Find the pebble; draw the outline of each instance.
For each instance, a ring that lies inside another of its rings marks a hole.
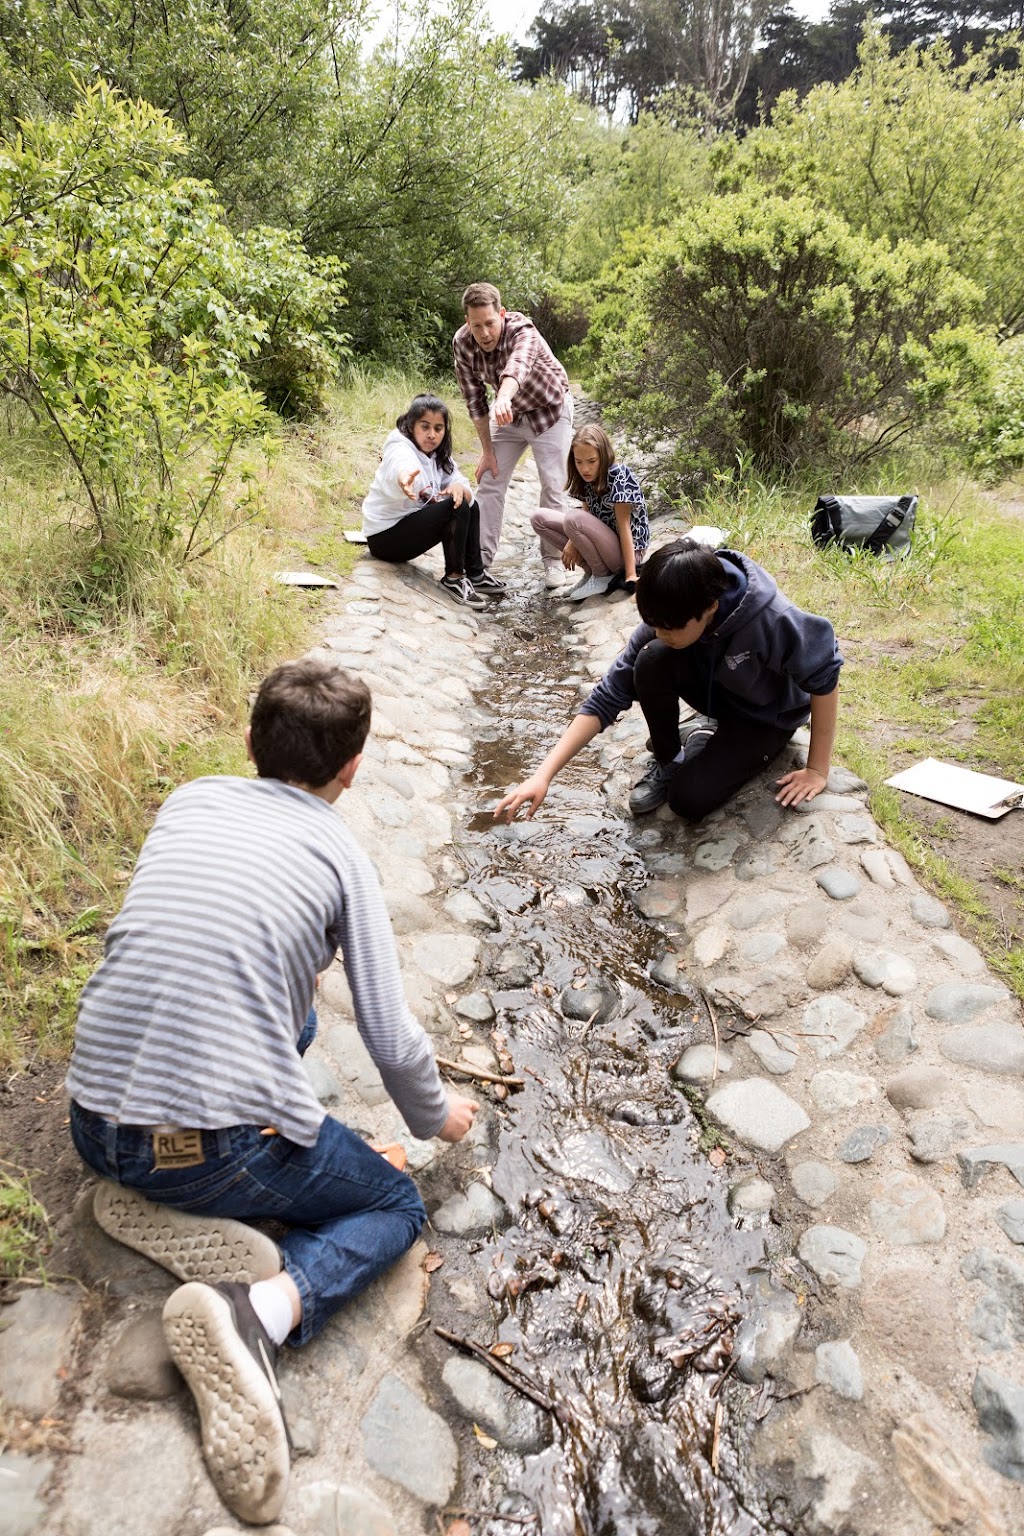
[[[825,833],[821,823],[812,818],[801,831],[800,835],[794,842],[791,855],[791,861],[796,868],[805,872],[809,872],[828,864],[835,856],[836,851],[834,845]]]
[[[612,1017],[617,1008],[619,1000],[617,991],[608,983],[593,983],[580,988],[569,985],[560,994],[559,1005],[565,1018],[584,1022],[593,1019],[594,1024],[600,1024]]]
[[[826,991],[840,985],[849,973],[854,959],[850,946],[842,939],[833,939],[822,946],[807,968],[806,977],[809,986],[818,991]]]
[[[301,1488],[302,1501],[301,1510],[306,1522],[302,1527],[304,1536],[323,1536],[370,1536],[397,1536],[398,1529],[391,1513],[383,1503],[367,1491],[346,1485],[337,1486],[332,1482],[318,1481]]]
[[[724,834],[714,839],[701,844],[696,848],[693,858],[695,868],[712,872],[727,868],[731,864],[740,844],[740,838],[732,834]]]
[[[412,957],[416,965],[427,975],[444,986],[454,987],[467,980],[475,972],[480,948],[480,941],[472,936],[459,933],[435,933],[418,940],[412,947]]]
[[[805,1010],[800,1033],[809,1038],[819,1059],[827,1059],[843,1053],[866,1025],[866,1016],[841,997],[829,995],[815,999]]]
[[[337,1102],[341,1095],[341,1087],[336,1077],[318,1056],[309,1054],[303,1058],[304,1070],[316,1097],[321,1104],[329,1105]]]
[[[866,791],[868,787],[864,781],[850,770],[841,766],[833,766],[830,770],[826,786],[828,791],[837,794],[861,793]]]
[[[731,1057],[711,1044],[696,1044],[686,1049],[673,1069],[673,1076],[679,1080],[694,1083],[712,1082],[715,1073],[729,1073],[732,1064]]]
[[[861,1266],[867,1251],[865,1242],[853,1233],[838,1227],[827,1225],[816,1225],[807,1229],[801,1237],[798,1247],[799,1258],[825,1283],[838,1285],[844,1288],[853,1288],[861,1284]]]
[[[634,904],[641,915],[649,919],[665,918],[677,910],[680,902],[680,891],[677,884],[669,880],[654,880],[633,897]]]
[[[968,1024],[980,1013],[1009,996],[1005,987],[974,982],[970,983],[947,983],[936,987],[929,993],[925,1006],[926,1014],[939,1021],[959,1025]],[[1019,1032],[1024,1046],[1024,1032]]]
[[[950,1060],[996,1075],[1019,1077],[1024,1075],[1024,1031],[1016,1024],[992,1023],[987,1025],[964,1027],[948,1031],[939,1040],[940,1052]]]
[[[69,1364],[78,1311],[78,1294],[55,1288],[23,1289],[13,1306],[4,1309],[4,1329],[0,1333],[0,1394],[10,1409],[34,1416],[50,1414],[55,1409],[62,1384],[57,1373]]]
[[[172,1397],[183,1388],[183,1380],[172,1360],[164,1336],[161,1310],[152,1310],[129,1322],[119,1335],[106,1364],[105,1377],[108,1390],[114,1395],[130,1399],[157,1401]]]
[[[852,815],[836,816],[835,827],[841,841],[849,845],[877,843],[877,833],[873,823],[868,817]]]
[[[505,1209],[501,1201],[482,1182],[473,1182],[465,1193],[457,1193],[448,1198],[431,1216],[431,1225],[440,1232],[463,1237],[481,1235],[500,1225]]]
[[[885,1090],[890,1103],[899,1110],[916,1110],[933,1108],[950,1086],[948,1076],[938,1069],[922,1065],[912,1065],[887,1080]]]
[[[967,1255],[960,1265],[961,1272],[966,1279],[980,1282],[989,1288],[975,1308],[969,1323],[971,1333],[994,1349],[1005,1349],[1024,1340],[1024,1268],[983,1247]]]
[[[874,1052],[880,1061],[887,1064],[898,1064],[918,1049],[913,1015],[910,1008],[905,1005],[898,1007],[889,1007],[876,1014],[871,1025]]]
[[[770,847],[759,847],[748,850],[734,863],[734,873],[737,880],[744,882],[750,882],[765,879],[775,873],[777,866],[775,855]]]
[[[833,899],[839,901],[851,900],[861,889],[861,884],[851,872],[839,866],[831,866],[816,877],[817,884]]]
[[[745,808],[742,814],[745,823],[752,837],[758,841],[769,839],[774,835],[782,820],[783,813],[773,799],[767,799]]]
[[[986,972],[986,964],[984,958],[978,949],[958,934],[951,932],[939,934],[934,941],[935,948],[948,959],[952,961],[959,971],[968,975],[980,975]]]
[[[827,1165],[812,1159],[793,1165],[790,1175],[794,1190],[803,1203],[815,1209],[825,1204],[836,1192],[839,1186],[839,1180],[834,1170]]]
[[[744,931],[755,927],[777,915],[782,905],[780,898],[776,893],[768,891],[753,896],[745,897],[735,903],[726,915],[730,926],[736,931]]]
[[[788,1290],[774,1294],[767,1303],[752,1310],[741,1322],[736,1332],[733,1357],[737,1360],[736,1373],[740,1380],[750,1385],[760,1384],[769,1372],[773,1371],[798,1336],[802,1323],[802,1311],[795,1296]]]
[[[454,1010],[457,1016],[472,1022],[485,1023],[491,1022],[497,1016],[489,995],[481,991],[475,991],[464,995],[458,999],[454,1006]]]
[[[707,1111],[743,1142],[764,1151],[777,1152],[788,1142],[810,1126],[810,1120],[800,1105],[767,1079],[751,1078],[727,1086],[712,1094],[705,1103]]]
[[[795,1042],[781,1036],[777,1038],[767,1031],[754,1030],[746,1037],[748,1045],[766,1070],[775,1075],[784,1075],[793,1070],[798,1061],[798,1048]]]
[[[973,1189],[993,1167],[1007,1167],[1019,1184],[1024,1185],[1024,1144],[1016,1143],[986,1144],[957,1154],[962,1180],[966,1188]]]
[[[925,1164],[943,1161],[950,1156],[958,1142],[962,1141],[970,1132],[970,1123],[964,1116],[936,1116],[912,1117],[909,1129],[910,1154],[914,1161]]]
[[[772,1184],[762,1178],[756,1176],[745,1179],[731,1187],[727,1199],[727,1205],[730,1213],[734,1218],[767,1214],[776,1203],[776,1191]]]
[[[551,1420],[542,1410],[501,1383],[484,1364],[452,1355],[445,1365],[442,1374],[444,1384],[468,1419],[477,1424],[504,1448],[518,1455],[531,1455],[542,1451],[551,1441]]]
[[[660,957],[652,966],[650,974],[653,980],[665,988],[670,989],[675,985],[679,974],[679,962],[676,955],[670,952]]]
[[[496,962],[495,971],[503,986],[510,989],[526,987],[539,972],[541,968],[539,960],[532,951],[521,945],[509,945],[500,952]]]
[[[996,1212],[996,1220],[1009,1238],[1016,1244],[1024,1244],[1024,1200],[1015,1199],[1004,1202]]]
[[[918,923],[927,928],[947,928],[951,926],[951,920],[947,911],[943,904],[935,898],[926,894],[920,894],[913,898],[910,905],[911,915]]]
[[[780,934],[766,932],[754,934],[742,942],[739,949],[740,957],[744,962],[752,964],[762,964],[776,957],[786,946],[786,939]]]
[[[53,1461],[46,1457],[36,1456],[28,1457],[6,1450],[0,1453],[0,1488],[3,1494],[3,1511],[0,1517],[0,1529],[4,1536],[28,1536],[36,1530],[45,1513],[45,1505],[39,1494],[53,1472]]]
[[[458,1452],[448,1425],[396,1376],[388,1373],[382,1380],[372,1403],[360,1422],[367,1462],[380,1475],[401,1485],[416,1498],[431,1505],[444,1505],[454,1489],[458,1468]]]
[[[857,1128],[847,1136],[837,1149],[837,1155],[844,1163],[853,1164],[869,1161],[875,1150],[891,1141],[891,1134],[887,1127],[879,1125],[864,1125]]]
[[[897,1246],[910,1246],[941,1241],[946,1229],[945,1213],[940,1196],[918,1175],[905,1171],[897,1171],[882,1178],[874,1187],[868,1207],[868,1215],[875,1233]]]
[[[727,931],[720,927],[708,926],[697,936],[694,946],[694,954],[699,965],[704,968],[709,968],[722,958],[732,941]]]
[[[973,1386],[972,1397],[981,1429],[992,1437],[985,1448],[986,1461],[1003,1475],[1015,1481],[1024,1482],[1024,1388],[982,1366],[978,1369]]]
[[[890,890],[895,888],[896,882],[884,850],[876,848],[868,848],[860,853],[860,863],[872,881],[883,889]]]
[[[827,1111],[841,1111],[875,1099],[879,1091],[874,1079],[862,1075],[831,1069],[826,1069],[814,1075],[809,1083],[811,1095],[820,1108]]]
[[[871,988],[881,988],[891,996],[901,996],[913,990],[918,981],[917,973],[911,962],[899,954],[885,950],[858,953],[854,961],[854,969],[859,980]]]
[[[495,931],[499,926],[498,918],[480,900],[467,891],[461,890],[448,897],[444,904],[444,910],[455,920],[468,926],[480,926]]]
[[[820,1383],[829,1387],[839,1396],[852,1401],[862,1401],[864,1390],[863,1375],[859,1358],[848,1340],[821,1343],[815,1350],[815,1379]]]

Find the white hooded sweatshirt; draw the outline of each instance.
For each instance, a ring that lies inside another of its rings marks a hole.
[[[381,462],[362,507],[364,535],[370,536],[391,527],[416,510],[421,503],[404,494],[398,483],[399,477],[411,470],[420,471],[411,488],[415,498],[420,492],[443,493],[453,484],[459,484],[468,490],[472,500],[473,489],[467,477],[456,467],[451,473],[442,470],[434,457],[422,453],[414,443],[396,428],[389,435],[383,447]]]

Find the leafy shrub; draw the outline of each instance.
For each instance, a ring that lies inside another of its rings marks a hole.
[[[1009,340],[993,350],[993,367],[991,387],[961,417],[962,434],[966,447],[966,456],[972,468],[982,479],[990,481],[1006,476],[1024,464],[1024,337]]]
[[[750,190],[708,200],[676,223],[633,277],[599,307],[592,328],[593,384],[651,438],[678,435],[677,465],[703,474],[746,457],[758,468],[781,468],[829,456],[833,462],[862,460],[983,384],[988,355],[983,339],[970,323],[982,299],[973,285],[952,272],[940,247],[902,243],[890,251],[851,231],[843,221],[801,197],[784,198]]]

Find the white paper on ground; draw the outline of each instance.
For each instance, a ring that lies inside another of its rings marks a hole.
[[[712,525],[696,525],[688,530],[685,537],[699,544],[715,549],[725,546],[727,539],[727,532]]]
[[[344,536],[347,542],[354,544],[366,545],[367,541],[367,537],[361,529],[345,529]]]
[[[284,571],[275,573],[274,579],[278,582],[283,584],[308,588],[337,587],[336,581],[311,572],[299,571]]]
[[[887,779],[886,784],[925,798],[992,819],[998,819],[1014,808],[1024,807],[1024,785],[1004,780],[929,758]]]

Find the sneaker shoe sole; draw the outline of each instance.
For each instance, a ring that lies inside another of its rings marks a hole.
[[[163,1308],[164,1333],[172,1358],[188,1384],[200,1415],[203,1454],[212,1479],[224,1503],[238,1516],[251,1524],[268,1524],[280,1511],[288,1487],[289,1453],[286,1432],[269,1360],[266,1375],[235,1329],[231,1307],[225,1297],[207,1285],[186,1284],[174,1292]]]
[[[162,1266],[182,1281],[207,1281],[235,1280],[248,1284],[277,1275],[282,1270],[280,1253],[275,1243],[261,1231],[228,1217],[191,1215],[150,1201],[131,1190],[106,1180],[97,1185],[93,1205],[95,1220],[108,1235]]]

